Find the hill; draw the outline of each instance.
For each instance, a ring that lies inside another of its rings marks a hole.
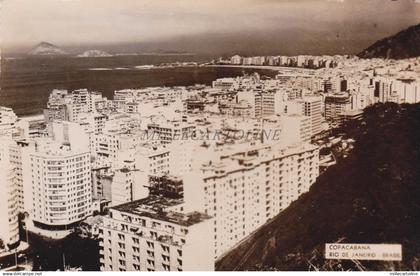
[[[309,192],[303,195],[275,218],[260,229],[251,237],[229,253],[216,263],[217,270],[387,270],[420,270],[420,203],[420,168],[420,105],[399,105],[387,103],[373,106],[365,109],[363,122],[346,125],[340,130],[356,140],[355,147],[350,156],[329,169],[314,183]],[[323,258],[325,244],[339,241],[350,243],[401,243],[403,248],[403,262],[358,261],[330,261]]]
[[[36,56],[43,55],[41,56],[52,55],[50,56],[57,55],[65,55],[68,53],[57,46],[47,42],[41,42],[28,53],[29,55]]]
[[[378,41],[357,55],[362,58],[377,58],[398,59],[402,59],[407,58],[416,57],[420,56],[420,24],[418,24],[400,32],[392,36]]]

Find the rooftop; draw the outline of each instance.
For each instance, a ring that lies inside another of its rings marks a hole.
[[[157,196],[149,196],[149,197],[131,202],[112,207],[112,209],[122,212],[129,213],[140,216],[169,222],[177,224],[184,226],[190,226],[201,222],[211,217],[207,215],[197,212],[193,212],[186,214],[169,210],[167,209],[183,203],[182,199],[165,198]]]

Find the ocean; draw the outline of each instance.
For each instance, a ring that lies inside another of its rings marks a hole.
[[[87,58],[65,57],[31,57],[11,59],[3,59],[1,63],[0,84],[0,106],[12,107],[17,115],[22,116],[40,114],[46,106],[50,92],[54,89],[63,89],[72,90],[82,88],[102,92],[104,96],[112,99],[113,91],[130,88],[141,88],[153,86],[185,86],[197,84],[209,84],[217,78],[226,77],[233,77],[257,71],[264,75],[273,77],[275,73],[269,70],[219,67],[193,67],[189,66],[168,68],[145,66],[143,65],[160,65],[165,63],[184,62],[204,62],[213,59],[208,56],[184,55],[139,55]]]

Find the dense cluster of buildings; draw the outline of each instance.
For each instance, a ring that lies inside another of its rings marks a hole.
[[[309,55],[287,56],[256,56],[248,57],[237,55],[235,55],[227,59],[220,58],[216,63],[221,64],[239,65],[268,66],[298,67],[315,69],[322,68],[332,68],[336,67],[341,60],[342,60],[343,56],[315,56]]]
[[[216,260],[288,206],[302,194],[308,191],[319,175],[319,147],[311,143],[313,137],[347,120],[360,118],[363,108],[378,102],[415,103],[420,101],[418,68],[410,66],[414,61],[367,61],[350,58],[332,59],[323,67],[324,58],[291,57],[299,65],[311,64],[326,68],[315,70],[288,68],[280,71],[276,78],[262,80],[258,74],[214,80],[212,86],[198,85],[187,87],[128,89],[115,91],[113,99],[108,99],[98,92],[81,89],[72,91],[52,90],[45,110],[43,123],[30,118],[18,118],[10,108],[0,107],[0,189],[4,197],[0,204],[0,237],[10,250],[19,243],[17,214],[26,213],[31,226],[45,234],[68,231],[93,214],[101,214],[98,230],[101,270],[181,271],[186,270],[212,270]],[[283,57],[263,58],[262,64],[282,65]],[[246,58],[234,56],[231,60],[233,64],[244,64]]]

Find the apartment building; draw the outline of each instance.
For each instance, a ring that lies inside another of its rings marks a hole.
[[[35,226],[49,230],[64,230],[87,217],[91,214],[92,195],[90,161],[90,154],[88,150],[73,149],[69,144],[58,143],[50,139],[44,139],[36,142],[34,151],[29,153],[29,160],[32,183],[32,197],[30,200],[32,207],[30,214]]]
[[[312,136],[317,134],[322,131],[321,125],[322,123],[322,97],[318,96],[308,96],[303,98],[292,101],[288,101],[285,105],[285,114],[300,114],[311,118],[311,122]]]
[[[43,110],[43,113],[46,123],[50,123],[57,120],[61,121],[65,121],[69,120],[69,112],[66,105],[55,105],[57,106],[52,106],[47,108]]]
[[[189,139],[194,133],[196,126],[192,124],[180,121],[176,121],[174,122],[167,122],[147,124],[149,125],[147,127],[150,134],[151,139],[159,141],[163,144],[168,144],[175,140],[180,140]]]
[[[284,98],[283,94],[279,91],[263,91],[255,94],[255,102],[254,106],[255,110],[254,115],[258,118],[262,118],[276,114],[282,113],[284,102]]]
[[[110,169],[110,167],[96,167],[92,166],[92,196],[93,198],[97,198],[104,199],[110,201],[112,200],[112,189],[113,173]]]
[[[111,201],[111,205],[113,206],[144,198],[148,196],[148,181],[150,176],[161,176],[169,174],[170,167],[169,156],[170,151],[163,146],[149,145],[144,145],[136,144],[131,148],[118,150],[115,157],[112,161],[112,166],[95,169],[93,188],[96,194]]]
[[[86,106],[87,112],[92,112],[93,110],[92,94],[86,89],[79,89],[72,91],[72,93],[70,94],[73,103],[78,104],[85,106]]]
[[[53,89],[50,94],[48,99],[47,106],[48,107],[50,107],[58,105],[62,105],[70,102],[71,101],[68,95],[69,95],[67,90],[55,89]]]
[[[308,191],[310,186],[314,183],[319,173],[319,165],[318,148],[310,144],[302,144],[301,146],[284,148],[281,144],[266,145],[257,143],[253,144],[244,143],[225,147],[221,149],[204,150],[198,153],[191,172],[186,174],[184,180],[184,197],[186,210],[194,210],[203,212],[215,218],[212,232],[216,258],[225,253],[239,242],[276,215],[302,194]]]
[[[114,91],[113,100],[113,106],[119,110],[123,110],[126,102],[133,102],[135,99],[134,95],[132,94],[136,91],[130,89],[126,89],[122,90]]]
[[[351,100],[350,96],[346,93],[342,93],[338,94],[332,94],[325,97],[325,119],[329,121],[337,121],[342,113],[346,111],[351,110]]]
[[[0,204],[0,238],[8,250],[17,246],[19,241],[18,215],[19,209],[19,198],[15,167],[11,166],[8,144],[6,140],[2,140],[1,143],[5,147],[0,147],[0,193],[1,197]]]
[[[124,110],[125,112],[130,114],[131,113],[139,113],[139,103],[135,102],[126,102],[124,105]]]
[[[18,191],[16,183],[16,174],[15,170],[11,165],[6,162],[0,162],[0,193],[2,197],[0,201],[0,238],[8,249],[14,248],[19,241],[18,209],[19,205],[18,198]]]
[[[242,61],[242,57],[238,55],[235,55],[231,57],[230,60],[231,64],[238,65],[240,65]]]
[[[89,112],[89,105],[79,102],[75,102],[71,103],[66,105],[66,106],[68,114],[68,120],[72,122],[79,122],[82,115],[88,112]]]
[[[68,97],[68,93],[67,90],[64,90],[54,89],[50,94],[48,99],[47,106],[48,107],[43,110],[43,113],[46,123],[50,123],[56,120],[65,121],[65,120],[69,120],[68,116],[68,112],[66,104],[71,103],[71,99]]]
[[[233,90],[238,88],[239,83],[237,79],[233,78],[220,78],[212,82],[212,87],[217,89],[224,90]]]
[[[240,117],[247,117],[249,118],[254,114],[252,106],[246,101],[242,100],[238,102],[230,101],[223,101],[218,104],[220,114],[227,115],[225,116]]]
[[[274,109],[275,101],[275,93],[269,92],[261,92],[256,94],[255,95],[255,117],[259,118],[274,115],[275,113],[275,107]]]
[[[213,224],[213,219],[207,215],[197,212],[183,213],[183,200],[179,198],[166,198],[154,196],[124,204],[110,208],[108,215],[104,217],[104,221],[99,230],[99,238],[101,271],[214,271],[214,251],[211,228]]]
[[[112,179],[111,188],[111,205],[114,206],[129,202],[133,200],[133,194],[134,176],[133,171],[131,171],[127,168],[121,168],[123,169],[116,170],[113,175]]]
[[[394,83],[393,88],[394,93],[398,99],[397,103],[403,103],[414,104],[420,102],[420,82],[417,80],[409,78],[400,78]]]
[[[92,136],[90,148],[91,148],[91,153],[95,160],[96,166],[102,167],[105,166],[111,166],[113,162],[112,161],[116,159],[119,152],[128,149],[133,148],[135,144],[137,144],[139,136],[137,138],[134,134],[130,134],[107,132],[99,133]]]
[[[47,104],[47,108],[43,110],[43,111],[47,124],[56,120],[65,121],[79,122],[80,118],[83,114],[97,111],[101,111],[107,107],[107,99],[103,97],[101,93],[97,92],[91,92],[86,89],[81,89],[75,90],[70,93],[65,90],[60,90],[55,89],[51,93]]]
[[[311,118],[307,116],[295,114],[285,115],[281,117],[282,126],[281,131],[281,140],[287,144],[293,144],[306,143],[311,141],[312,129]]]
[[[0,135],[11,135],[13,129],[17,121],[17,117],[11,108],[0,106]]]
[[[18,211],[22,213],[31,210],[27,203],[25,199],[32,196],[29,192],[28,186],[31,182],[30,175],[24,168],[25,163],[27,163],[28,154],[33,150],[33,143],[29,141],[25,140],[12,141],[8,146],[10,157],[10,165],[14,168],[15,172],[15,183],[17,191],[17,195]]]

